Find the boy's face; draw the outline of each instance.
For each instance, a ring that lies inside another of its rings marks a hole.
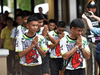
[[[7,20],[6,24],[7,22],[7,26],[13,26],[13,21],[11,20]]]
[[[22,18],[23,17],[19,16],[16,18],[16,23],[17,21],[18,25],[22,25],[23,21],[22,23]]]
[[[79,27],[76,28],[72,27],[71,30],[71,34],[76,38],[78,38],[81,34],[82,36],[83,30],[83,28],[79,28]]]
[[[65,30],[65,28],[59,27],[57,29],[57,33],[60,34],[62,34]]]
[[[23,20],[23,24],[26,28],[27,22],[28,15],[27,17],[23,17],[22,20]]]
[[[38,29],[40,29],[43,25],[43,20],[38,20]]]
[[[36,32],[37,28],[38,30],[38,21],[30,21],[32,22],[28,23],[27,27],[29,30],[29,31],[33,33]]]
[[[55,30],[53,29],[56,27],[55,23],[49,23],[49,27],[48,25],[49,29],[49,31]]]

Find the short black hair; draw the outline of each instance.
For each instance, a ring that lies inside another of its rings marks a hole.
[[[42,20],[45,19],[43,15],[40,13],[36,13],[31,16],[34,16],[38,18],[38,20]]]
[[[16,13],[18,11],[22,12],[22,9],[18,8],[20,9],[16,9]]]
[[[7,17],[6,19],[6,23],[8,20],[12,20],[13,22],[13,20],[11,17]]]
[[[23,11],[22,11],[21,15],[22,13],[22,18],[30,16],[29,11],[25,10]]]
[[[80,28],[84,28],[84,24],[82,20],[83,19],[77,18],[79,19],[74,19],[70,24],[70,30],[73,26],[75,28],[79,27]]]
[[[22,18],[26,17],[30,16],[26,14],[27,15],[23,14],[22,13]]]
[[[43,23],[43,25],[48,25],[48,22],[44,20]]]
[[[50,19],[49,22],[50,23],[55,23],[56,25],[56,21],[54,19]]]
[[[23,15],[19,14],[17,15],[16,15],[15,19],[16,21],[17,17],[21,16],[22,18],[22,16]]]
[[[57,27],[66,28],[66,23],[64,21],[60,21],[57,23]]]
[[[29,18],[28,16],[27,23],[30,23],[32,21],[38,21],[37,17],[30,16]]]

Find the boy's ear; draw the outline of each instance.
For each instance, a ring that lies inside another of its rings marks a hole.
[[[27,24],[26,23],[26,28],[29,29],[29,25]]]
[[[70,30],[72,33],[74,31],[74,27],[73,26]]]
[[[58,26],[56,24],[56,28],[58,28]]]

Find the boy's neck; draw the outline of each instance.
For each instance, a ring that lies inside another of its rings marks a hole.
[[[26,27],[26,24],[22,24],[23,27]]]
[[[27,36],[32,37],[37,33],[33,32],[35,33],[31,32],[26,33]]]
[[[11,30],[13,26],[8,26],[7,24],[8,29],[10,29]]]
[[[58,30],[53,30],[58,34],[60,34],[56,31]]]
[[[37,32],[41,31],[39,30],[41,29],[37,29]]]
[[[70,34],[69,33],[69,37],[72,39],[77,39],[74,35]]]

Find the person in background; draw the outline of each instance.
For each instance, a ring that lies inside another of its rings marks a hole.
[[[9,17],[7,17],[6,20],[7,26],[3,29],[2,29],[1,33],[0,46],[1,49],[2,45],[4,46],[2,47],[9,50],[9,54],[7,58],[7,68],[9,73],[8,74],[8,75],[13,74],[13,69],[14,69],[12,65],[12,60],[15,60],[14,55],[15,57],[15,52],[10,40],[10,37],[13,27],[14,29],[13,24],[13,19]]]
[[[21,14],[22,14],[22,9],[16,9],[16,15]]]
[[[61,54],[64,60],[66,61],[64,62],[66,66],[67,62],[68,64],[65,69],[66,69],[65,71],[65,75],[86,75],[85,72],[86,65],[85,60],[90,58],[90,50],[87,43],[87,39],[84,37],[82,35],[83,30],[84,26],[83,21],[80,19],[74,19],[70,24],[70,31],[71,33],[60,40],[60,44]],[[69,60],[69,64],[68,62]]]
[[[16,36],[17,34],[17,27],[14,27],[10,36],[12,45],[15,51]],[[15,69],[15,73],[20,74],[20,68],[19,61],[19,57],[17,52],[15,52],[15,64],[14,62]],[[22,25],[22,15],[18,14],[16,17],[16,20],[17,26]]]
[[[82,17],[85,21],[86,19],[87,25],[92,32],[96,34],[100,34],[100,28],[96,27],[94,27],[92,26],[92,22],[91,22],[89,18],[88,20],[88,17],[84,14],[83,13]],[[100,22],[100,17],[99,17],[95,15],[94,14],[93,12],[89,11],[91,14],[92,15],[88,16],[94,18]]]
[[[82,16],[83,19],[85,19],[90,30],[95,34],[99,35],[100,33],[100,28],[94,27],[93,27],[91,22],[84,13]],[[98,43],[96,47],[95,54],[96,52],[95,56],[96,54],[96,60],[99,66],[99,70],[100,68],[100,43]],[[91,14],[92,15],[88,17],[93,17],[94,18],[100,22],[100,17],[97,16],[92,13],[94,12],[89,11]],[[100,71],[99,74],[100,75]]]
[[[4,25],[3,24],[3,14],[0,13],[0,37],[1,35],[1,30],[2,30]]]
[[[43,23],[43,27],[47,26],[48,28],[48,22],[44,20]]]
[[[88,38],[90,36],[93,35],[91,33],[86,22],[83,18],[82,20],[84,24],[83,34],[82,35],[87,38],[89,44],[89,47],[90,47],[90,53],[91,53],[91,56],[89,60],[86,61],[87,64],[87,75],[92,75],[92,73],[93,71],[92,71],[92,67],[93,65],[92,65],[92,52],[91,51],[94,50],[94,45],[95,45],[95,43],[93,43],[93,40],[91,40],[91,38]],[[97,5],[95,0],[88,0],[86,5],[86,11],[84,13],[86,13],[87,14],[87,16],[91,14],[89,14],[89,11],[92,11],[95,15],[97,10]],[[93,20],[90,18],[88,17],[90,19],[93,25],[95,25],[95,26],[99,26],[98,21],[97,20]],[[96,73],[97,73],[97,70],[96,70]],[[96,68],[96,69],[98,69]],[[94,55],[93,55],[94,56]],[[96,65],[96,64],[95,64]]]
[[[37,14],[32,15],[38,18],[38,28],[36,34],[38,34],[44,36],[45,40],[45,43],[47,47],[47,37],[54,43],[56,43],[55,39],[51,37],[48,33],[48,26],[46,25],[43,27],[44,16],[40,13],[35,13]],[[42,66],[42,74],[45,75],[49,75],[50,71],[49,73],[49,57],[48,52],[47,50],[46,57],[42,58],[43,64],[42,62],[41,68]]]
[[[56,25],[56,23],[54,19],[50,19],[49,22],[48,28],[50,32],[51,31],[57,28]]]
[[[67,31],[65,34],[65,31],[66,25],[64,21],[59,21],[57,25],[57,29],[55,30],[50,31],[49,34],[49,35],[55,39],[56,41],[56,43],[55,44],[50,41],[48,41],[48,44],[51,50],[50,55],[50,67],[51,75],[59,75],[59,70],[61,70],[63,66],[63,59],[61,55],[60,47],[60,43],[59,43],[61,39],[67,35],[68,35]]]
[[[38,9],[40,14],[41,13],[44,17],[45,19],[44,20],[48,21],[48,17],[45,13],[44,15],[42,11],[44,10],[42,9],[44,8],[40,7]]]

